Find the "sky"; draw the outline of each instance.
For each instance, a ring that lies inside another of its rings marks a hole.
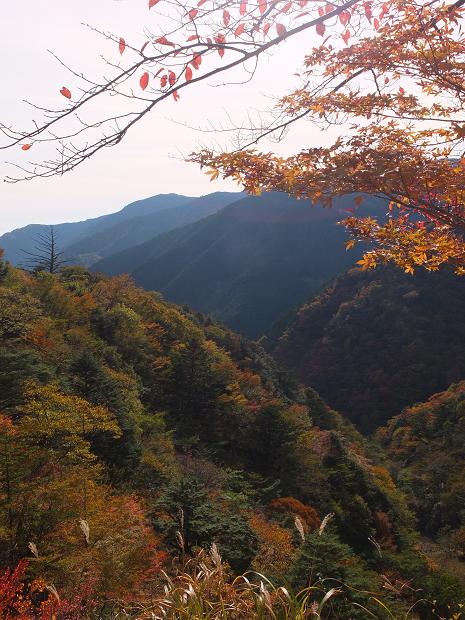
[[[179,103],[169,101],[136,126],[117,147],[104,150],[74,171],[63,176],[12,184],[0,182],[0,234],[29,223],[54,223],[80,220],[116,211],[129,202],[156,194],[173,192],[195,196],[215,191],[234,191],[237,186],[225,181],[210,182],[197,166],[183,162],[180,155],[189,153],[201,143],[207,145],[223,138],[185,127],[205,126],[207,120],[214,123],[227,122],[226,111],[235,120],[242,120],[248,109],[266,110],[273,97],[283,94],[297,83],[294,74],[306,52],[311,47],[313,34],[308,33],[280,45],[270,58],[263,58],[253,83],[220,87],[202,82],[185,90]],[[41,2],[3,2],[0,26],[0,63],[2,75],[2,92],[0,98],[0,120],[6,124],[23,127],[31,120],[31,110],[22,100],[27,99],[38,105],[61,106],[59,91],[63,85],[73,86],[73,79],[46,50],[51,50],[70,65],[91,75],[100,76],[99,53],[117,54],[116,50],[108,50],[108,43],[81,24],[86,23],[125,37],[126,41],[141,40],[144,27],[156,28],[157,13],[147,11],[147,0],[78,0],[74,2],[59,0],[41,0]],[[281,145],[263,143],[262,148],[288,153],[300,148],[326,143],[332,135],[323,134],[311,124],[305,123],[293,129]],[[13,151],[0,151],[0,173],[2,181],[12,170],[8,162],[23,162],[24,152],[17,148]]]

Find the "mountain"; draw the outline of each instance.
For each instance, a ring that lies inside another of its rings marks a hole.
[[[463,280],[447,272],[433,273],[419,272],[413,277],[393,268],[380,269],[365,273],[355,268],[339,278],[322,293],[301,307],[276,343],[270,345],[279,360],[295,371],[300,380],[318,390],[328,403],[357,425],[362,431],[371,432],[408,406],[425,399],[432,393],[446,389],[450,384],[465,377],[465,355],[463,345],[465,338],[465,288]]]
[[[196,198],[175,194],[161,194],[131,203],[118,212],[79,222],[58,224],[54,226],[60,248],[70,262],[89,265],[107,255],[140,243],[157,234],[200,219],[217,211],[240,197],[241,193],[226,193],[219,192]],[[49,226],[33,224],[5,234],[0,237],[0,247],[4,249],[6,257],[14,266],[24,261],[24,251],[34,252],[36,235],[49,231]]]
[[[135,208],[131,211],[132,217],[122,219],[76,241],[66,248],[66,254],[71,260],[77,257],[80,264],[90,265],[102,258],[140,244],[158,235],[198,220],[215,213],[240,197],[241,193],[221,192],[217,192],[197,198],[188,199],[184,197],[178,197],[184,200],[165,203],[161,202],[158,209],[154,210],[148,209],[142,200],[135,204]]]
[[[311,208],[307,201],[298,201],[279,193],[270,193],[257,197],[245,196],[212,216],[156,237],[145,243],[118,253],[94,264],[93,269],[110,274],[129,272],[142,287],[159,291],[169,300],[181,304],[185,303],[198,310],[226,323],[231,327],[253,337],[260,335],[284,314],[320,289],[336,275],[350,267],[360,257],[361,248],[347,253],[344,244],[346,234],[344,228],[335,224],[347,215],[347,210],[353,207],[353,197],[344,197],[336,201],[333,209]],[[372,199],[359,211],[360,215],[380,211],[382,202]]]
[[[383,584],[409,582],[416,598],[435,600],[442,610],[450,601],[463,600],[465,592],[456,581],[453,599],[447,575],[432,568],[417,550],[413,523],[405,501],[382,464],[382,456],[312,390],[306,390],[284,375],[262,347],[201,315],[164,302],[158,294],[137,288],[127,276],[105,277],[79,267],[65,267],[59,274],[29,273],[0,263],[0,449],[0,575],[11,601],[14,582],[7,571],[25,559],[30,588],[20,587],[14,618],[25,608],[28,593],[40,593],[39,606],[46,596],[43,583],[54,583],[60,598],[60,615],[69,618],[99,617],[109,600],[132,609],[145,597],[165,596],[163,570],[174,578],[172,571],[186,559],[189,571],[197,556],[208,571],[208,551],[214,541],[229,570],[215,573],[221,581],[250,568],[299,592],[314,574],[312,594],[337,582],[336,605],[326,618],[351,618],[380,617],[372,592],[383,592]],[[406,617],[413,601],[385,588],[393,618]],[[246,616],[239,611],[235,617],[256,617],[249,600],[244,599]]]

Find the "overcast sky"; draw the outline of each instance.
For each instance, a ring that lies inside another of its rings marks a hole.
[[[214,140],[214,136],[203,136],[171,121],[171,117],[191,125],[202,124],[206,119],[225,120],[225,108],[233,118],[242,119],[246,107],[262,109],[269,105],[271,96],[282,94],[291,87],[295,79],[292,75],[312,42],[312,34],[306,33],[296,40],[283,43],[271,58],[263,60],[255,79],[251,84],[216,88],[203,83],[183,91],[181,100],[176,104],[171,100],[133,129],[119,146],[104,151],[73,172],[63,176],[12,185],[0,183],[0,233],[31,223],[53,223],[79,220],[115,211],[134,200],[160,193],[173,192],[190,195],[199,195],[213,191],[236,189],[233,185],[223,182],[211,182],[197,167],[174,158],[180,153],[189,153],[200,141],[207,143]],[[58,90],[64,85],[72,87],[73,80],[46,51],[51,49],[73,67],[99,75],[98,54],[109,50],[103,40],[82,26],[83,22],[111,31],[127,40],[141,40],[144,25],[156,29],[156,14],[148,11],[146,0],[76,0],[70,3],[59,0],[42,0],[38,2],[2,2],[0,33],[2,88],[0,103],[0,118],[2,122],[23,126],[32,113],[22,101],[25,97],[40,105],[60,105]],[[305,123],[294,130],[279,148],[280,152],[289,152],[298,147],[313,146],[327,140],[311,124]],[[4,160],[19,161],[25,154],[18,149],[13,152],[0,151],[0,171],[3,177],[10,171]],[[265,149],[277,147],[264,144]]]

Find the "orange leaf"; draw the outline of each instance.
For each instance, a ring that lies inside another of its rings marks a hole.
[[[237,27],[234,34],[235,34],[235,37],[239,37],[244,32],[245,28],[245,24],[243,23],[242,23],[237,26]]]
[[[320,36],[324,36],[325,31],[326,29],[324,23],[318,23],[316,26],[316,31]]]
[[[267,9],[267,0],[259,0],[259,10],[261,14],[264,14]]]
[[[166,87],[167,83],[168,77],[167,75],[163,75],[160,80],[160,84],[161,88],[162,88]]]
[[[229,11],[225,9],[223,11],[223,19],[224,25],[227,27],[229,25],[231,17]]]
[[[147,88],[149,81],[149,76],[148,72],[144,72],[141,77],[140,80],[140,86],[142,90],[145,90]]]
[[[149,10],[159,2],[159,0],[149,0],[148,5]]]
[[[173,86],[175,84],[176,80],[176,76],[174,72],[170,70],[169,71],[169,75],[168,79],[170,86]]]
[[[282,36],[286,34],[286,32],[287,32],[285,27],[283,24],[277,23],[276,25],[276,29],[278,36]]]
[[[119,43],[119,51],[121,55],[124,53],[126,47],[126,43],[124,39],[125,38],[120,38]]]
[[[239,12],[241,16],[244,16],[246,14],[247,8],[247,0],[242,0],[240,4]]]
[[[23,151],[26,151],[30,149],[32,145],[30,144],[23,144],[25,145],[21,145],[23,146],[21,147]]]
[[[191,80],[193,76],[192,69],[189,67],[187,67],[185,73],[185,77],[186,81],[190,81]]]
[[[68,99],[71,99],[72,96],[70,90],[66,87],[64,85],[60,91],[61,95]]]
[[[181,98],[180,97],[177,91],[174,91],[173,93],[173,97],[175,101],[177,101]]]
[[[355,204],[358,208],[363,201],[363,196],[357,196],[354,201]]]

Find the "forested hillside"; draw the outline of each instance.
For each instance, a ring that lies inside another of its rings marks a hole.
[[[416,514],[421,532],[430,537],[441,540],[445,548],[453,549],[462,562],[465,557],[465,516],[464,503],[465,481],[465,383],[461,382],[451,386],[447,391],[433,395],[427,401],[406,409],[399,415],[391,419],[385,427],[379,429],[377,436],[390,458],[399,485],[407,495],[411,508]]]
[[[184,303],[225,323],[234,329],[253,337],[261,336],[274,322],[317,291],[334,277],[355,263],[361,257],[362,247],[347,252],[344,245],[347,233],[337,223],[348,215],[347,210],[354,208],[354,197],[350,196],[335,200],[333,209],[325,209],[319,205],[312,208],[309,201],[299,201],[281,193],[268,193],[258,197],[249,196],[230,205],[213,216],[152,239],[146,243],[111,256],[93,265],[93,269],[112,274],[131,273],[137,282],[145,288],[160,291],[169,300],[180,304]],[[378,212],[382,216],[385,203],[374,198],[366,201],[359,209],[360,215]]]
[[[465,288],[462,280],[447,272],[435,273],[419,272],[412,276],[395,269],[379,269],[365,273],[356,268],[337,278],[331,286],[299,309],[277,341],[273,332],[270,345],[280,360],[293,369],[301,381],[316,388],[329,403],[364,431],[372,432],[390,418],[400,413],[404,407],[425,399],[465,376],[465,355],[463,347],[465,336]]]
[[[53,584],[60,597],[62,617],[103,617],[108,610],[155,594],[165,582],[161,568],[170,573],[178,562],[215,542],[233,572],[254,568],[279,581],[302,587],[312,573],[319,582],[326,575],[345,584],[330,613],[346,613],[353,603],[375,605],[362,590],[381,590],[386,579],[392,584],[411,578],[427,598],[443,606],[464,596],[460,586],[417,553],[414,523],[403,498],[375,453],[349,424],[325,405],[313,390],[304,391],[284,373],[260,347],[197,314],[187,313],[161,300],[158,295],[135,287],[127,277],[103,278],[80,268],[65,268],[58,277],[40,271],[34,275],[2,265],[0,289],[1,393],[0,478],[0,558],[3,568],[19,566],[46,600],[45,584]],[[394,609],[405,609],[419,596],[411,589],[395,589],[386,595]],[[328,513],[335,513],[320,535],[317,530]],[[304,541],[294,526],[296,516]]]

